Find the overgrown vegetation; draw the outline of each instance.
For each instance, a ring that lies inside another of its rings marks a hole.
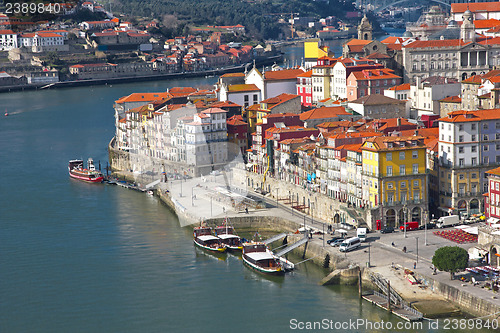
[[[180,33],[179,28],[183,23],[196,26],[205,25],[232,25],[241,24],[245,26],[249,34],[255,38],[260,39],[278,38],[282,31],[283,24],[278,22],[279,16],[288,21],[292,13],[298,13],[302,16],[324,17],[331,15],[342,17],[344,12],[354,10],[352,3],[337,0],[323,1],[292,0],[262,1],[224,0],[171,0],[167,1],[157,0],[120,0],[113,3],[113,10],[129,15],[147,17],[159,20],[166,29],[162,33],[168,36]]]

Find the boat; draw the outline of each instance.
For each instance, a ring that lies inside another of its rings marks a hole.
[[[227,249],[225,245],[221,243],[220,239],[212,234],[212,228],[205,226],[201,226],[199,227],[195,227],[193,233],[195,246],[196,245],[199,247],[208,251],[221,253],[226,252]]]
[[[228,250],[235,251],[243,251],[243,245],[240,237],[234,233],[234,228],[226,224],[215,228],[215,234],[227,248]]]
[[[271,275],[284,275],[285,271],[282,266],[279,260],[278,261],[272,252],[271,252],[263,242],[252,242],[243,244],[243,254],[242,258],[244,263],[251,268],[261,273]]]
[[[84,168],[83,160],[73,160],[69,161],[69,165],[68,168],[70,177],[80,180],[93,183],[101,183],[104,179],[102,174],[97,170],[95,168],[92,157],[87,160],[87,168]]]

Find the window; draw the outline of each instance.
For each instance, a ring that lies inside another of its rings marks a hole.
[[[414,180],[413,183],[413,187],[419,187],[419,181],[418,180]]]
[[[393,184],[394,183],[390,182],[388,183],[387,184],[387,188],[389,189],[393,189]]]
[[[459,174],[459,180],[463,180],[465,178],[464,175],[465,174]]]
[[[414,159],[418,158],[418,151],[412,151],[412,158]]]
[[[465,136],[461,135],[459,137],[459,142],[464,142],[464,137]]]
[[[405,158],[405,152],[404,151],[399,153],[399,158],[400,160],[404,160]]]
[[[483,159],[483,164],[489,164],[489,157],[487,156],[486,155]]]
[[[471,124],[471,130],[476,130],[476,124]]]
[[[483,141],[488,141],[489,139],[488,135],[484,134],[486,135],[483,135]]]
[[[401,189],[402,188],[406,188],[406,181],[401,181],[400,184]]]
[[[464,148],[465,147],[461,146],[458,148],[458,152],[460,153],[464,153]]]
[[[483,129],[487,130],[488,128],[488,123],[484,123],[483,125]]]
[[[386,169],[387,176],[392,176],[393,173],[392,166],[387,166]]]
[[[386,153],[386,160],[388,161],[392,161],[392,153]]]
[[[496,163],[500,163],[500,155],[496,155]]]
[[[496,129],[500,129],[500,122],[496,122],[495,127]]]
[[[473,145],[475,146],[471,146],[471,152],[477,152],[477,146]]]
[[[465,125],[461,124],[459,126],[459,131],[463,131],[464,130],[464,126]]]
[[[471,163],[473,166],[477,165],[477,159],[478,158],[474,157],[471,159]]]
[[[471,141],[476,141],[476,135],[471,135]]]
[[[450,153],[451,151],[451,149],[448,145],[447,150],[447,152]]]
[[[399,173],[401,175],[405,175],[406,173],[406,166],[404,165],[400,165],[399,170],[400,168]]]
[[[419,170],[419,165],[417,164],[413,164],[412,166],[412,170],[413,174],[418,174]]]
[[[489,150],[489,146],[488,145],[484,145],[483,147],[483,151],[488,151]]]
[[[248,95],[244,95],[244,101],[247,102],[249,101],[249,96]]]
[[[461,158],[459,160],[459,166],[464,166],[464,160],[465,159]]]
[[[476,179],[477,178],[477,174],[475,173],[471,173],[471,177],[472,179]]]
[[[495,139],[498,140],[500,139],[500,133],[496,133],[495,135]]]
[[[253,101],[256,103],[258,100],[258,96],[259,95],[255,94],[253,96]]]
[[[451,142],[451,136],[448,136],[448,141]]]

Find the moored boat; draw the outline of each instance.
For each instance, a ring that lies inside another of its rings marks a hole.
[[[95,168],[92,157],[87,160],[87,168],[84,168],[83,160],[73,160],[69,161],[68,169],[70,177],[80,180],[93,183],[99,183],[103,181],[103,175],[97,170]]]
[[[263,242],[252,242],[243,244],[243,255],[242,257],[245,264],[255,270],[262,273],[272,275],[283,275],[285,272],[281,264]]]
[[[234,233],[234,227],[227,225],[219,226],[215,227],[215,234],[228,249],[232,251],[243,251],[243,245],[240,237]]]
[[[201,226],[199,227],[195,227],[193,235],[194,237],[194,243],[201,248],[209,251],[222,253],[226,251],[226,246],[221,243],[220,239],[212,234],[212,228],[205,226]]]

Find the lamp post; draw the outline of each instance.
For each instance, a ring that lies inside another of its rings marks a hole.
[[[424,224],[425,222],[424,229],[424,245],[426,246],[428,245],[427,240],[427,227],[428,211],[426,210],[424,210]]]
[[[418,250],[418,241],[419,237],[415,237],[416,241],[416,256],[417,256],[416,261],[418,264],[419,259]]]
[[[371,244],[369,241],[368,246],[369,244],[368,253],[368,267],[371,267]]]
[[[404,231],[404,238],[407,238],[406,232],[407,226],[407,221],[406,223],[407,217],[407,208],[406,203],[403,207],[403,215]]]
[[[180,181],[180,197],[184,196],[183,195],[182,190],[182,178]]]

